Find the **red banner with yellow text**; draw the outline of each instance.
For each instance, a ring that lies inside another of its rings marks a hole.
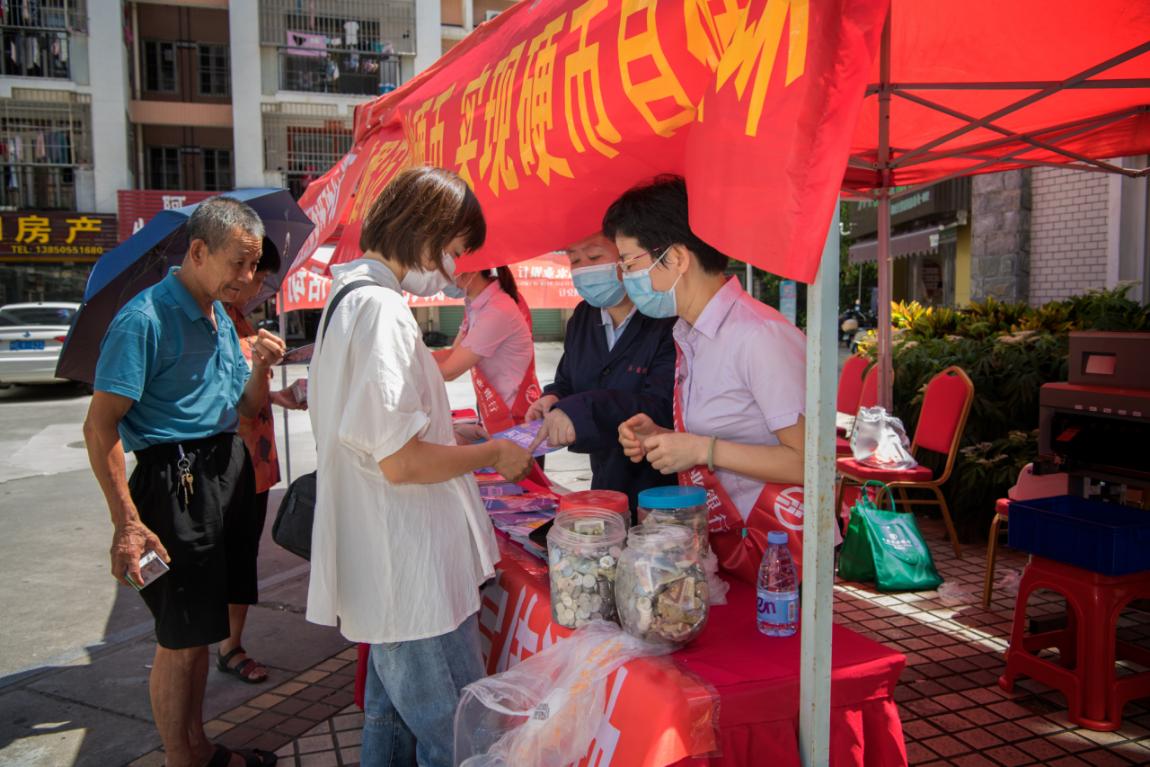
[[[660,172],[685,175],[691,194],[691,226],[697,234],[729,255],[784,276],[805,281],[813,280],[843,173],[852,133],[889,0],[691,0],[658,3],[653,0],[537,0],[522,2],[477,29],[430,68],[398,90],[356,109],[354,148],[338,164],[308,188],[300,203],[318,226],[295,264],[323,274],[328,264],[309,257],[341,224],[345,226],[331,264],[356,258],[362,218],[388,181],[403,168],[425,163],[454,170],[473,185],[489,222],[487,244],[466,262],[473,267],[512,263],[557,249],[597,230],[607,205],[627,188]]]
[[[531,309],[553,309],[574,308],[581,300],[572,283],[567,256],[557,253],[552,253],[510,265],[510,269],[517,282],[518,289]],[[282,287],[279,311],[294,311],[304,309],[322,309],[330,293],[331,279],[319,273],[301,269],[289,274]],[[420,297],[405,293],[409,305],[413,307],[429,307],[462,305],[464,301],[447,298],[442,292],[430,297]]]

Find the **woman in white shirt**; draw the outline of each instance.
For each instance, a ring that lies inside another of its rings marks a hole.
[[[435,352],[435,357],[445,380],[453,380],[471,370],[481,423],[489,433],[497,433],[524,422],[529,408],[541,395],[536,375],[530,311],[517,289],[513,276],[506,266],[494,271],[488,270],[455,275],[455,287],[467,297],[465,318],[453,347]]]
[[[333,268],[332,296],[320,324],[331,323],[318,340],[309,380],[310,413],[318,451],[318,480],[307,616],[311,622],[338,626],[348,640],[372,644],[367,680],[362,764],[451,765],[453,715],[461,688],[483,675],[477,621],[479,586],[493,575],[499,549],[471,472],[490,465],[512,480],[523,477],[532,464],[527,451],[501,439],[474,446],[456,446],[445,385],[401,291],[432,296],[450,281],[456,257],[483,244],[486,229],[479,203],[464,181],[449,171],[426,167],[400,172],[374,203],[364,223],[360,242],[363,258]],[[330,302],[344,293],[334,312]]]

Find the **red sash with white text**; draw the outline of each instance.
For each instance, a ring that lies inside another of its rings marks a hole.
[[[745,522],[717,475],[705,466],[697,466],[679,473],[679,484],[703,487],[707,492],[707,503],[710,514],[709,534],[711,547],[718,559],[720,566],[748,583],[755,584],[763,553],[767,545],[767,534],[774,529],[788,533],[788,545],[800,582],[802,574],[803,486],[769,482],[765,484]],[[686,433],[681,390],[685,375],[682,352],[677,348],[674,407],[674,422],[676,431]]]
[[[535,364],[533,356],[523,380],[518,387],[516,399],[510,409],[480,370],[478,364],[471,370],[473,385],[478,401],[477,407],[483,427],[490,434],[495,434],[524,422],[528,408],[540,397],[541,391],[535,373]],[[544,487],[551,486],[539,465],[535,462],[527,478]]]
[[[478,401],[478,409],[482,426],[491,434],[503,431],[524,422],[528,409],[540,396],[541,391],[536,377],[533,357],[518,388],[516,398],[510,409],[476,364],[471,370],[473,385]]]

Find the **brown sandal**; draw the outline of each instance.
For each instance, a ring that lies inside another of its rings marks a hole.
[[[242,646],[238,646],[226,654],[218,654],[217,666],[220,671],[234,676],[249,684],[259,684],[267,681],[268,677],[266,671],[260,676],[250,673],[252,669],[261,665],[249,656],[234,666],[229,665],[230,660],[237,655],[247,653]]]

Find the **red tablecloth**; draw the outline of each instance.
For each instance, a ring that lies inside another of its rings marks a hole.
[[[752,765],[799,766],[798,735],[800,637],[770,638],[760,635],[755,625],[755,591],[745,583],[732,581],[727,605],[712,607],[706,631],[689,646],[666,659],[636,661],[626,665],[609,679],[607,715],[581,766],[660,767],[673,764],[682,767]],[[908,762],[893,690],[906,658],[843,627],[834,626],[830,763],[835,767],[897,767]],[[501,536],[502,555],[496,581],[485,588],[480,619],[489,672],[503,671],[561,639],[571,632],[551,623],[546,565]],[[356,696],[361,702],[366,654],[362,646]]]

